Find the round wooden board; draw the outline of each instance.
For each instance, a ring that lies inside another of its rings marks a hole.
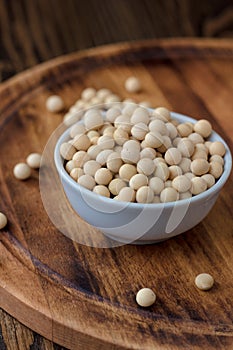
[[[232,349],[233,335],[232,316],[233,270],[233,214],[232,177],[226,184],[216,204],[206,219],[193,229],[179,236],[156,245],[142,246],[129,245],[110,249],[101,249],[89,247],[75,243],[59,232],[50,221],[42,205],[39,189],[37,171],[33,172],[32,178],[24,182],[17,181],[11,172],[16,162],[23,161],[31,151],[42,152],[47,140],[52,132],[62,122],[62,114],[50,114],[45,107],[46,98],[52,93],[61,94],[68,108],[78,99],[83,88],[89,86],[110,88],[124,98],[133,97],[138,101],[149,100],[154,106],[163,105],[175,111],[198,118],[205,117],[211,121],[215,130],[224,137],[232,150],[233,127],[232,118],[233,102],[232,98],[233,50],[232,41],[164,40],[152,41],[101,47],[59,58],[24,72],[0,86],[0,194],[0,210],[6,213],[10,222],[0,235],[0,306],[27,326],[46,337],[70,349],[200,349]],[[157,295],[156,303],[148,309],[142,309],[135,303],[135,293],[143,286],[152,288]],[[201,292],[194,285],[195,276],[202,271],[213,275],[216,281],[213,289],[208,292]],[[136,75],[142,80],[143,91],[135,96],[124,92],[124,82],[127,76]],[[81,220],[80,228],[85,232],[90,227]]]

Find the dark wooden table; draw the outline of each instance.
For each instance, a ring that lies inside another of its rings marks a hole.
[[[77,0],[34,0],[0,0],[0,81],[3,81],[22,71],[39,63],[48,60],[53,57],[90,47],[114,42],[159,37],[199,36],[204,37],[232,37],[233,33],[231,1],[205,1],[199,2],[187,0],[173,1],[160,1],[146,0],[142,1],[108,0],[99,1],[95,0],[81,2]],[[63,348],[45,339],[21,324],[4,311],[0,309],[0,350],[10,349],[14,350],[37,349],[50,350]]]

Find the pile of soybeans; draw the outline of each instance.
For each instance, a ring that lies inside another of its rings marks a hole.
[[[148,110],[135,104],[128,103],[111,107],[104,112],[94,108],[87,110],[81,121],[73,125],[70,129],[70,139],[61,145],[60,153],[64,160],[64,166],[69,175],[80,185],[100,195],[121,201],[144,203],[151,203],[170,202],[185,199],[199,194],[214,185],[216,180],[223,174],[225,147],[220,141],[210,142],[208,138],[212,132],[212,127],[209,121],[202,119],[193,124],[189,122],[180,123],[172,117],[170,111],[163,107]]]

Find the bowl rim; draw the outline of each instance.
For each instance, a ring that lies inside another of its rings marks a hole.
[[[63,161],[60,152],[60,145],[68,140],[69,133],[71,128],[74,124],[80,123],[83,121],[78,121],[80,122],[75,123],[66,129],[59,137],[56,143],[54,150],[54,160],[56,168],[60,178],[64,179],[72,187],[74,191],[83,191],[87,195],[92,196],[96,201],[97,197],[103,204],[110,205],[121,208],[123,204],[133,208],[142,209],[148,207],[152,209],[161,208],[170,208],[174,207],[174,203],[176,206],[181,206],[197,202],[197,201],[208,200],[208,198],[221,190],[230,175],[232,166],[232,158],[230,150],[228,146],[221,136],[213,130],[210,137],[216,138],[223,143],[226,149],[226,152],[224,156],[224,170],[221,176],[213,186],[205,191],[199,194],[189,198],[170,202],[160,203],[140,203],[132,202],[116,201],[111,198],[104,197],[92,191],[87,189],[80,185],[73,179],[69,175],[66,171],[63,165]],[[174,112],[171,111],[171,116],[181,122],[187,122],[196,123],[198,120],[195,119],[180,113]]]

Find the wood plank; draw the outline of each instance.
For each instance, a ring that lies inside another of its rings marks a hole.
[[[48,219],[40,197],[37,171],[27,182],[19,182],[13,176],[12,171],[14,164],[25,159],[29,152],[42,151],[50,135],[62,120],[62,114],[52,115],[44,109],[46,98],[52,93],[58,93],[63,97],[67,108],[77,99],[85,86],[104,87],[110,88],[123,97],[130,97],[123,89],[124,79],[131,74],[139,76],[144,90],[135,97],[139,100],[147,100],[156,105],[165,105],[173,110],[199,117],[205,115],[228,141],[233,135],[231,124],[231,85],[222,83],[227,79],[227,68],[221,73],[221,66],[225,61],[230,73],[232,69],[233,46],[230,41],[191,41],[181,40],[159,40],[103,47],[58,58],[19,75],[0,87],[1,111],[0,129],[1,183],[0,209],[9,216],[9,224],[0,236],[0,305],[7,311],[26,325],[45,337],[70,349],[160,349],[173,350],[182,348],[231,349],[233,336],[232,317],[232,293],[233,283],[231,276],[233,265],[232,245],[233,241],[233,219],[232,176],[228,181],[211,213],[198,225],[188,232],[156,245],[144,246],[129,245],[110,249],[98,249],[79,244],[62,235]],[[146,285],[157,292],[157,302],[150,308],[145,310],[136,305],[135,298],[136,291]],[[207,293],[201,292],[194,287],[195,275],[203,271],[211,273],[216,281],[214,288]],[[83,237],[89,229],[94,235],[96,231],[80,219],[79,228]],[[209,62],[214,62],[214,68],[209,69]],[[218,99],[214,98],[220,89]],[[216,70],[221,79],[216,78]],[[50,176],[58,176],[52,172]]]

